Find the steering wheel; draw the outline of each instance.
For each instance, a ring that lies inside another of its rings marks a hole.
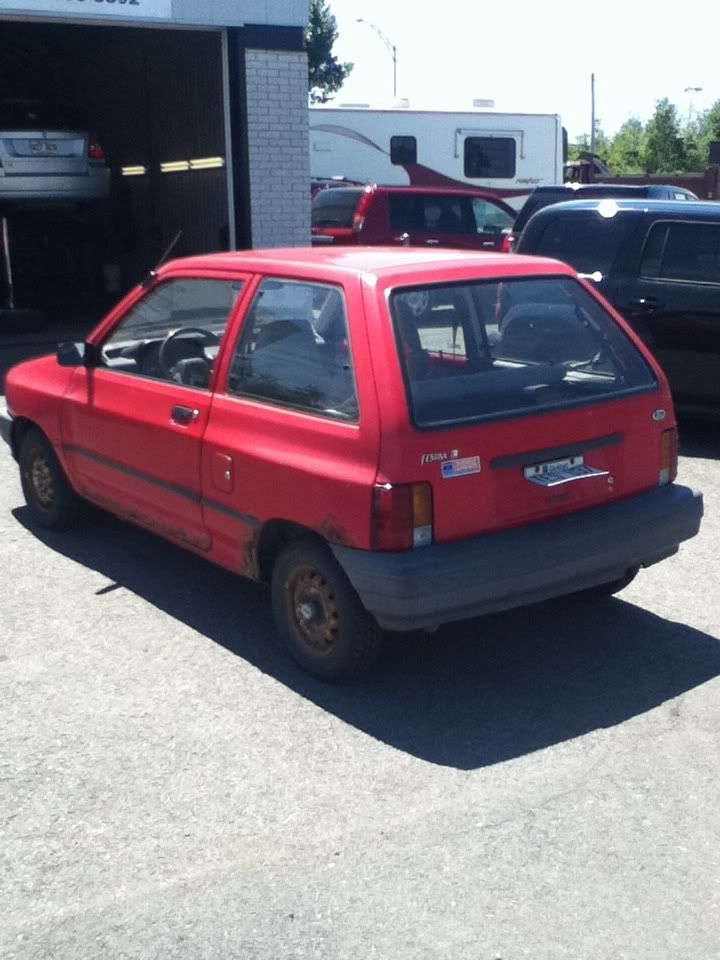
[[[179,338],[189,335],[201,338],[204,342],[202,357],[210,366],[211,361],[205,353],[205,346],[219,345],[220,339],[216,334],[203,328],[181,327],[167,335],[160,345],[158,355],[158,363],[164,376],[171,379],[173,375],[173,367],[179,358],[172,359],[171,347]]]

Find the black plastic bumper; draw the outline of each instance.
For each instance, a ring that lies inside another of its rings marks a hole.
[[[9,412],[5,403],[0,402],[0,437],[11,446],[12,438],[12,431],[13,419]]]
[[[397,553],[378,553],[337,546],[332,549],[366,607],[384,628],[398,630],[426,628],[495,611],[512,608],[571,593],[621,578],[630,567],[649,566],[677,552],[680,543],[697,535],[703,513],[703,494],[680,485],[670,485],[600,507],[593,508],[545,522],[465,540]]]

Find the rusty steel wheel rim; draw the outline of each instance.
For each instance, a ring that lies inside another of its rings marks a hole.
[[[327,580],[314,568],[303,568],[295,572],[289,582],[288,603],[291,620],[296,633],[310,650],[316,655],[327,655],[333,651],[337,642],[338,612],[334,594]]]
[[[44,454],[39,451],[35,451],[32,456],[28,473],[32,489],[36,502],[42,509],[47,511],[51,510],[55,501],[55,486],[50,465]]]

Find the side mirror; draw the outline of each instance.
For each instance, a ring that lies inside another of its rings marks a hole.
[[[85,343],[67,341],[58,344],[56,354],[57,364],[62,367],[71,367],[82,366],[86,364],[87,354],[87,347]]]

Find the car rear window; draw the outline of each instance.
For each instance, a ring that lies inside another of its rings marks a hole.
[[[363,189],[327,188],[318,193],[313,200],[311,212],[311,223],[313,227],[352,227],[353,217],[359,200],[363,192]]]
[[[609,313],[576,281],[567,277],[544,278],[428,286],[398,289],[390,296],[390,307],[413,423],[427,428],[588,403],[656,387],[655,377],[642,355]]]
[[[623,237],[624,223],[622,216],[605,217],[592,210],[587,215],[561,216],[549,219],[540,236],[531,241],[532,249],[526,248],[522,251],[565,261],[581,274],[608,274],[616,258]]]

